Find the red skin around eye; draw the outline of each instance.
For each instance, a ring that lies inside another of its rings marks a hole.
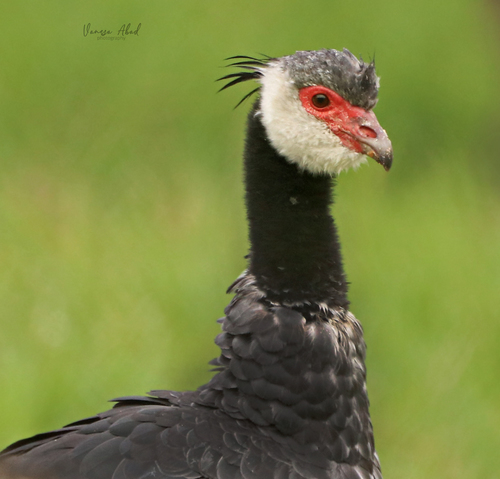
[[[344,146],[362,154],[364,151],[362,144],[357,140],[365,137],[373,138],[377,135],[372,129],[362,125],[365,120],[368,124],[376,117],[373,113],[360,107],[354,106],[331,89],[321,86],[312,86],[299,89],[299,96],[305,110],[320,120],[325,122],[333,133],[339,137]],[[314,105],[311,99],[318,94],[322,94],[327,96],[330,102],[327,106],[321,108]]]

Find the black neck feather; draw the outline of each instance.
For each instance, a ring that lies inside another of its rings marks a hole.
[[[255,276],[258,285],[266,294],[268,299],[284,304],[288,303],[311,304],[325,303],[330,307],[348,307],[347,284],[343,270],[341,254],[335,226],[329,210],[332,199],[332,179],[328,176],[316,175],[303,171],[280,155],[269,142],[256,105],[249,114],[245,156],[245,170],[246,200],[250,232],[251,245],[249,271]]]

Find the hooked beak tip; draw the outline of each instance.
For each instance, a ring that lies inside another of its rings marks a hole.
[[[392,165],[393,157],[392,150],[378,159],[376,160],[384,167],[385,171],[389,171]]]
[[[392,148],[390,148],[385,151],[382,153],[375,152],[372,148],[367,154],[368,156],[372,158],[376,161],[383,166],[386,171],[389,171],[392,165],[393,159],[393,153]]]

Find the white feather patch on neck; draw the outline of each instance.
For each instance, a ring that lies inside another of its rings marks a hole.
[[[279,63],[272,63],[263,70],[260,106],[260,112],[262,120],[271,143],[278,152],[290,161],[296,163],[300,168],[315,174],[337,174],[350,168],[355,168],[367,161],[367,157],[344,146],[339,138],[329,129],[327,125],[310,114],[304,109],[299,98],[298,90],[293,81]]]

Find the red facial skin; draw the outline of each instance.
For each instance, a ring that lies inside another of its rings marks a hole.
[[[331,89],[321,86],[311,86],[300,89],[299,94],[300,99],[305,110],[320,120],[325,122],[333,133],[339,137],[343,145],[359,153],[368,154],[367,146],[363,144],[363,139],[377,138],[377,127],[380,128],[374,112],[365,110],[360,107],[354,106]],[[329,104],[323,107],[315,106],[312,98],[319,94],[325,95],[329,99]]]

